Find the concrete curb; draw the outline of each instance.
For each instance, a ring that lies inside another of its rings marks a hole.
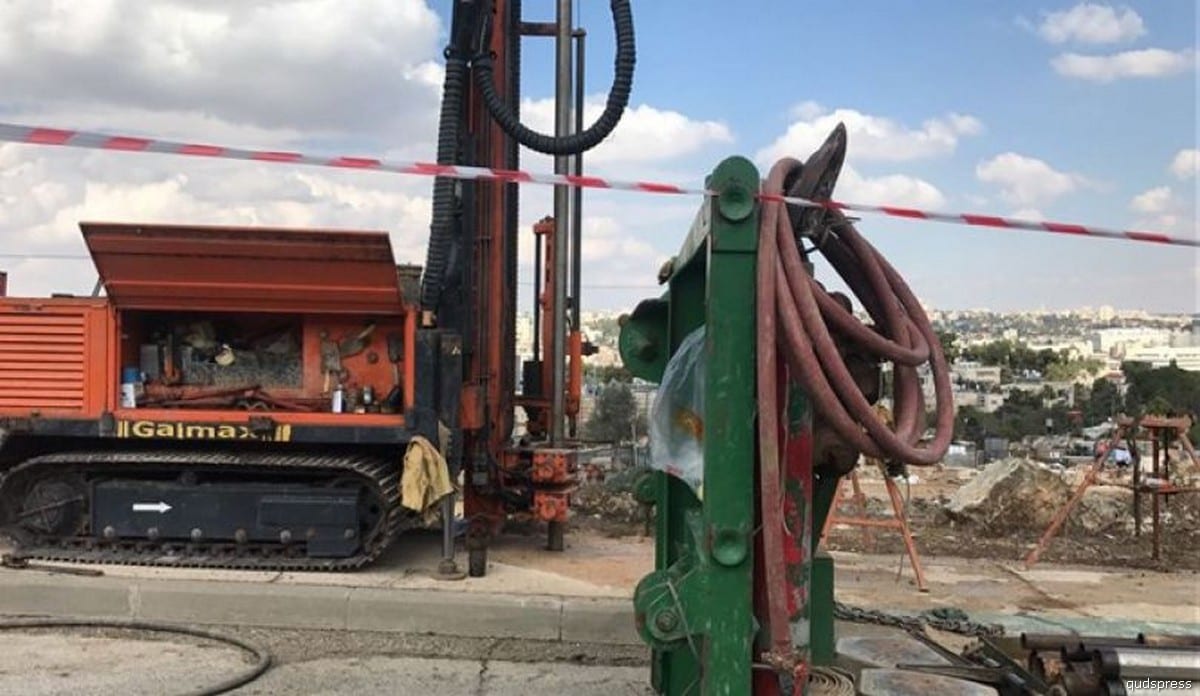
[[[394,589],[342,586],[74,576],[32,570],[0,571],[0,616],[42,616],[64,618],[103,618],[197,624],[314,629],[351,630],[460,637],[509,638],[619,645],[643,645],[635,629],[632,600],[624,599],[507,594],[420,589]],[[1084,633],[1131,635],[1137,632],[1195,634],[1195,624],[1131,619],[1053,616],[977,614],[973,619],[1004,624],[1011,634],[1023,631],[1056,632],[1075,630]]]
[[[200,624],[251,626],[281,628],[336,629],[470,637],[523,638],[540,640],[628,645],[642,645],[635,628],[632,601],[625,599],[592,599],[571,597],[313,585],[197,581],[74,576],[25,570],[0,572],[0,615],[102,618]]]

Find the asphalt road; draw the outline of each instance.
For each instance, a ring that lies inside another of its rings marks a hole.
[[[523,695],[533,693],[569,693],[574,696],[649,695],[645,652],[637,648],[552,642],[454,638],[344,631],[236,629],[229,632],[269,648],[277,663],[261,678],[231,693],[246,695],[287,694],[368,696],[372,694]],[[0,694],[29,696],[156,695],[191,693],[249,666],[249,658],[235,649],[188,637],[164,639],[155,635],[120,630],[6,631],[0,634]]]
[[[652,693],[646,685],[648,671],[640,668],[605,666],[586,666],[563,663],[530,663],[399,657],[368,656],[360,658],[328,658],[284,665],[270,672],[259,680],[232,693],[244,695],[293,694],[333,695],[338,694],[397,694],[419,696],[430,694],[497,695],[560,694],[569,693],[575,696],[639,696]]]

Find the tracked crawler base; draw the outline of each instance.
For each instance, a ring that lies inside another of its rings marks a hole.
[[[10,469],[0,482],[0,509],[5,523],[3,531],[16,541],[18,558],[90,563],[273,570],[331,571],[352,570],[373,562],[411,519],[398,504],[399,473],[394,463],[364,455],[185,451],[149,451],[63,452],[33,457]]]

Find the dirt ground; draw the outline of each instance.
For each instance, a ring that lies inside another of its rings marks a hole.
[[[1168,571],[1200,571],[1200,492],[1175,495],[1164,504],[1161,559],[1153,559],[1150,517],[1146,513],[1140,537],[1128,526],[1108,532],[1091,534],[1069,520],[1041,555],[1042,562],[1104,567],[1108,569],[1138,569]],[[999,529],[978,527],[953,521],[943,509],[950,496],[967,481],[970,474],[961,469],[913,468],[915,482],[898,484],[901,495],[905,497],[909,523],[920,555],[931,557],[952,557],[1012,562],[1023,560],[1045,530],[1041,525]],[[586,484],[573,502],[575,515],[572,525],[609,537],[634,537],[647,534],[646,512],[629,494],[614,491],[602,484]],[[904,548],[899,533],[882,528],[865,534],[862,528],[839,526],[831,531],[827,546],[828,550],[870,554],[901,554]],[[868,516],[884,518],[893,514],[883,479],[877,472],[860,469],[860,484],[867,499]],[[843,514],[854,514],[853,505],[843,503]],[[1074,489],[1073,474],[1066,475]],[[849,494],[850,484],[844,483],[845,493]]]
[[[1128,528],[1091,534],[1068,520],[1040,557],[1042,561],[1117,568],[1200,571],[1200,493],[1175,495],[1165,503],[1162,533],[1162,558],[1154,559],[1149,513],[1145,514],[1140,536]],[[999,529],[982,529],[954,522],[944,511],[944,504],[957,488],[964,483],[960,469],[913,469],[919,481],[908,485],[899,483],[900,494],[906,496],[909,523],[920,553],[935,556],[952,556],[1010,561],[1023,560],[1046,529],[1040,525]],[[876,531],[869,539],[858,529],[842,527],[831,532],[828,547],[833,550],[873,553],[901,553],[903,548],[899,535],[889,530]],[[873,516],[890,516],[892,511],[883,479],[869,476],[859,477],[863,492],[868,498],[868,511]],[[843,511],[852,512],[853,506],[843,504]]]

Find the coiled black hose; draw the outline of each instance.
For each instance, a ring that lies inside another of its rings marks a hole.
[[[633,21],[629,0],[612,0],[610,4],[614,25],[617,49],[615,57],[614,78],[607,99],[605,109],[595,123],[582,132],[560,137],[539,133],[525,126],[499,95],[495,87],[492,56],[485,53],[473,59],[476,81],[490,114],[507,134],[528,148],[548,155],[571,155],[581,153],[594,147],[610,134],[619,122],[629,101],[632,85],[636,56]]]
[[[490,6],[479,8],[478,13],[454,18],[453,39],[446,51],[446,64],[438,131],[437,160],[438,164],[457,164],[458,158],[459,125],[462,121],[463,101],[469,66],[475,70],[478,87],[490,114],[507,134],[519,143],[533,150],[553,155],[568,155],[582,153],[600,143],[618,124],[629,101],[636,56],[633,21],[629,0],[612,0],[611,7],[617,46],[614,69],[614,78],[603,113],[591,127],[582,132],[559,138],[536,132],[521,124],[517,102],[509,104],[499,95],[495,85],[493,57],[486,51],[491,39]],[[434,182],[431,228],[421,292],[421,307],[428,312],[436,312],[446,283],[453,249],[453,230],[455,214],[455,184],[453,180],[439,177]],[[477,45],[478,55],[468,64],[464,53],[477,26],[481,31]],[[514,2],[510,7],[513,13],[510,34],[520,22],[520,2]],[[511,49],[519,67],[519,35],[514,35]],[[519,68],[513,71],[513,85],[519,85]]]

